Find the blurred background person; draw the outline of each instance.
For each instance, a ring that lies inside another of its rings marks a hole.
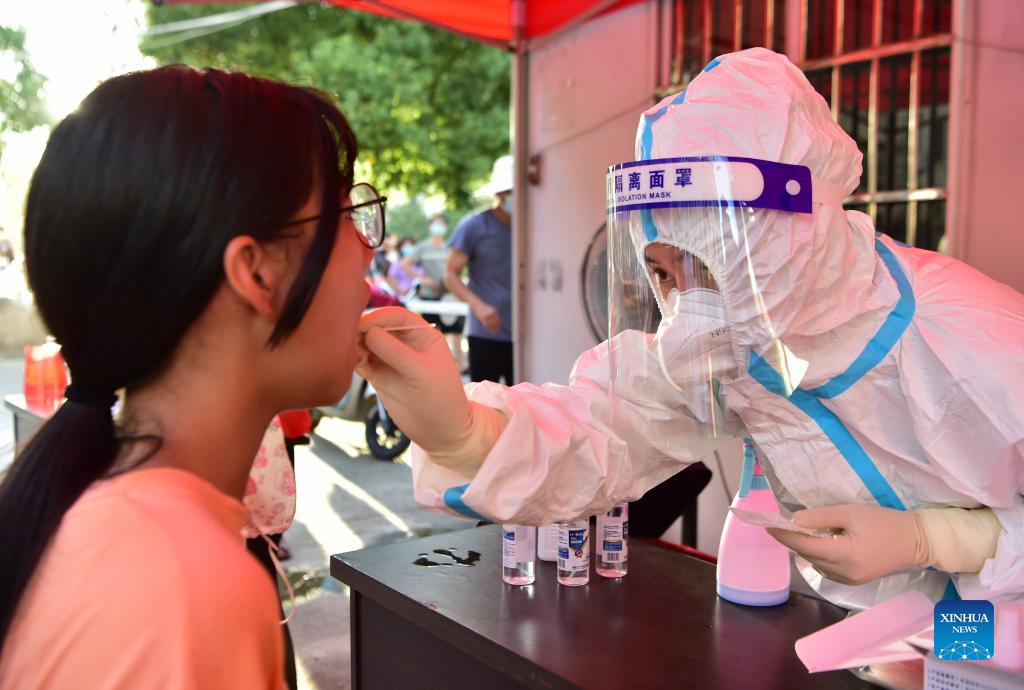
[[[390,265],[387,271],[387,283],[394,295],[402,299],[413,296],[416,287],[424,275],[423,269],[413,264],[409,264],[408,270],[400,258],[396,258]],[[398,257],[406,257],[410,255],[415,247],[415,239],[411,237],[405,237],[398,242]]]
[[[439,300],[449,292],[444,283],[444,276],[449,254],[449,249],[445,241],[448,231],[448,224],[444,216],[437,214],[429,220],[428,237],[417,244],[409,255],[402,258],[403,267],[410,273],[416,265],[423,270],[424,274],[421,279],[418,295],[423,300]],[[443,317],[437,313],[423,313],[423,317],[429,322],[434,323],[445,335],[461,372],[465,367],[462,349],[462,333],[465,326],[465,318]]]
[[[443,281],[444,272],[448,256],[448,250],[445,240],[448,229],[447,222],[440,214],[430,219],[428,227],[429,233],[428,237],[418,243],[412,245],[412,249],[407,252],[403,251],[401,262],[407,274],[412,274],[417,268],[422,269],[418,297],[428,300],[439,300],[446,291]]]
[[[373,279],[374,283],[381,284],[386,282],[388,271],[391,265],[400,259],[397,243],[397,238],[388,235],[385,239],[384,244],[375,251],[369,270],[370,275]]]
[[[450,249],[443,282],[451,292],[468,304],[471,310],[467,329],[470,377],[472,381],[504,381],[508,386],[514,383],[511,319],[512,315],[512,240],[511,225],[513,202],[513,157],[508,155],[495,160],[489,182],[475,193],[477,197],[494,196],[491,208],[468,216],[460,222],[450,241]],[[463,283],[461,276],[463,269],[468,269],[468,284]]]

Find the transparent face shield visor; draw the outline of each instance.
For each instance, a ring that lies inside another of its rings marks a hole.
[[[673,400],[674,409],[685,410],[709,436],[723,433],[721,385],[738,375],[733,327],[740,321],[758,332],[759,349],[782,350],[750,256],[752,237],[760,234],[776,213],[811,213],[811,177],[806,167],[736,157],[691,157],[625,163],[610,167],[607,177],[608,220],[610,389],[613,415],[617,404],[635,405],[637,401]]]

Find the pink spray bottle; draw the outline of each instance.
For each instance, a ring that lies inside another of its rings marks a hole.
[[[717,568],[717,592],[720,597],[734,603],[753,606],[769,606],[781,604],[788,600],[790,588],[790,558],[788,549],[768,534],[763,527],[748,525],[736,518],[729,511],[725,521],[719,548]],[[776,501],[756,459],[751,439],[747,436],[744,440],[744,457],[739,489],[731,505],[735,508],[768,513],[779,513]]]

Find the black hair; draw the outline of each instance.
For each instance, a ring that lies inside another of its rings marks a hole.
[[[31,183],[26,206],[25,251],[28,277],[41,317],[60,344],[75,387],[103,394],[138,386],[162,374],[184,333],[209,304],[224,279],[222,256],[231,238],[245,234],[262,241],[275,239],[320,184],[323,213],[267,346],[279,345],[298,326],[315,294],[335,241],[339,199],[351,187],[357,142],[348,122],[329,98],[318,92],[237,73],[170,66],[118,76],[101,84],[53,130]],[[94,481],[108,475],[122,446],[133,439],[120,435],[108,409],[68,401],[43,426],[14,461],[0,487],[0,648],[9,632],[21,596],[66,511]]]

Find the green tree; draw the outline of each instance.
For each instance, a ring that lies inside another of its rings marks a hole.
[[[0,156],[3,150],[3,133],[10,131],[27,131],[48,121],[41,92],[46,79],[34,69],[25,48],[25,33],[23,29],[0,26],[0,67],[13,66],[12,70],[0,69]]]
[[[426,236],[428,220],[427,216],[415,198],[405,204],[387,207],[387,232],[398,238],[413,237],[418,240]]]
[[[309,4],[269,13],[235,26],[207,33],[202,29],[176,36],[156,35],[144,41],[140,49],[163,63],[178,63],[240,70],[290,82],[314,86],[335,96],[359,137],[362,161],[368,166],[374,182],[383,189],[405,189],[410,195],[442,193],[454,206],[467,207],[473,188],[487,178],[493,159],[509,151],[510,56],[502,51],[419,24],[389,19],[361,12],[319,7]],[[150,26],[234,10],[236,6],[164,6],[148,8]]]

